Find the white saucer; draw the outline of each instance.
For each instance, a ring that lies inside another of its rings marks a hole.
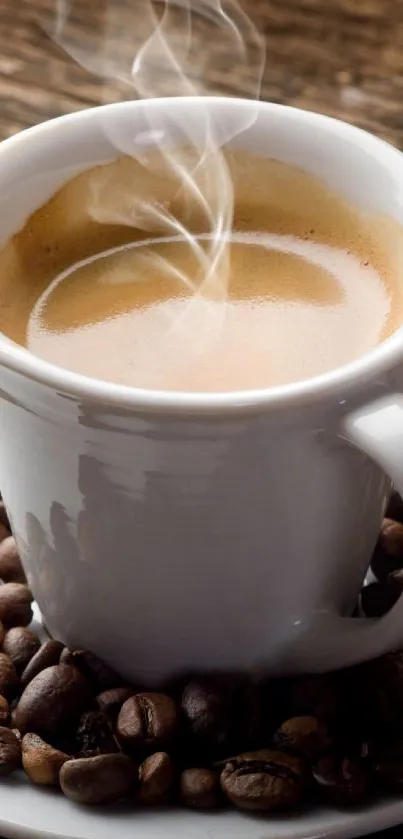
[[[100,808],[82,808],[65,799],[59,791],[43,790],[34,786],[22,775],[0,782],[0,836],[6,839],[115,839],[204,839],[320,839],[350,839],[368,834],[403,822],[403,798],[379,802],[361,811],[343,812],[325,808],[287,817],[252,817],[233,811],[211,814],[201,814],[183,810],[140,810],[127,806]]]
[[[361,810],[343,811],[326,808],[317,808],[289,816],[251,816],[232,810],[209,814],[198,813],[183,809],[140,810],[129,804],[103,808],[86,808],[73,804],[57,790],[45,789],[32,785],[22,772],[9,779],[0,779],[0,837],[6,839],[353,839],[403,823],[403,796],[380,801]],[[39,611],[35,605],[32,629],[44,638],[44,632]]]

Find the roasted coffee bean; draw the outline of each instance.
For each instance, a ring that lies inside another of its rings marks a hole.
[[[9,519],[5,505],[3,501],[0,501],[0,523],[6,530],[9,535],[11,531],[11,529]]]
[[[327,755],[320,758],[313,767],[313,777],[317,785],[318,790],[322,798],[328,803],[335,806],[345,806],[358,804],[364,800],[369,792],[371,779],[368,770],[357,761],[346,756],[332,755]]]
[[[127,687],[122,687],[118,688],[113,688],[99,694],[96,698],[96,702],[99,708],[110,720],[115,721],[124,702],[129,698],[134,695],[135,691],[133,688]]]
[[[371,560],[371,569],[376,578],[380,581],[384,580],[392,573],[403,568],[403,525],[391,519],[385,518],[382,523],[381,532]]]
[[[119,687],[123,685],[123,681],[119,675],[103,661],[91,652],[84,650],[70,650],[65,648],[60,657],[60,663],[68,664],[77,668],[94,687],[97,692]]]
[[[156,693],[140,693],[126,700],[119,713],[117,723],[117,733],[125,741],[134,746],[150,748],[161,746],[170,742],[176,732],[178,725],[178,711],[174,700],[168,695]]]
[[[10,582],[0,586],[0,620],[6,628],[17,626],[26,626],[31,622],[33,615],[31,604],[33,599],[29,588],[23,584]]]
[[[399,595],[403,592],[403,569],[401,569],[391,573],[387,579],[387,582],[391,583],[395,588]]]
[[[115,739],[107,718],[101,711],[86,711],[81,715],[76,734],[76,750],[77,756],[84,757],[90,757],[102,754],[110,754],[115,753],[119,750]]]
[[[174,766],[168,754],[164,752],[158,752],[146,758],[140,766],[139,771],[139,780],[140,784],[138,794],[138,803],[145,805],[153,805],[165,803],[168,799],[172,788],[175,776],[175,771]]]
[[[61,653],[65,647],[61,642],[51,639],[44,643],[31,659],[23,671],[21,678],[21,683],[22,687],[26,687],[29,682],[42,671],[51,666],[56,665],[59,663]]]
[[[393,792],[401,792],[403,789],[403,742],[400,738],[391,742],[383,743],[377,751],[376,757],[374,761],[374,770],[377,783],[383,790]]]
[[[181,704],[182,710],[187,726],[194,738],[207,747],[215,747],[225,743],[231,729],[233,720],[232,716],[231,695],[225,684],[221,684],[216,678],[201,678],[192,680],[185,688],[182,695]]]
[[[36,784],[43,785],[59,786],[59,776],[62,765],[69,759],[68,755],[56,749],[52,746],[44,741],[36,734],[27,733],[22,739],[21,747],[22,749],[22,763],[24,771],[32,782]]]
[[[115,754],[113,755],[101,755],[94,757],[69,760],[62,766],[60,774],[60,784],[64,794],[72,800],[78,803],[88,805],[99,805],[116,802],[129,793],[138,780],[138,769],[128,756],[123,754]]]
[[[6,583],[11,582],[15,583],[26,584],[26,577],[21,562],[14,537],[9,536],[0,543],[0,578]]]
[[[21,746],[19,741],[12,730],[6,727],[0,727],[0,776],[6,776],[18,769],[21,765]]]
[[[303,797],[305,781],[305,772],[303,763],[296,757],[274,750],[262,750],[243,754],[227,761],[221,774],[220,781],[222,790],[234,805],[242,809],[257,811],[267,811],[291,808],[300,803]]]
[[[331,741],[327,726],[322,722],[314,717],[305,716],[301,717],[294,717],[284,722],[277,730],[274,735],[273,742],[278,749],[311,759],[316,757],[329,748]]]
[[[0,694],[6,697],[8,700],[14,697],[18,688],[18,677],[13,663],[10,657],[4,653],[0,653]]]
[[[2,523],[0,521],[0,543],[10,536],[10,533],[9,528]]]
[[[403,501],[400,495],[395,491],[393,491],[390,497],[386,512],[386,517],[393,520],[403,523]]]
[[[10,727],[11,721],[11,714],[9,704],[7,700],[4,696],[0,694],[0,727]]]
[[[220,785],[220,777],[218,773],[210,769],[204,768],[190,768],[183,771],[180,778],[180,800],[187,807],[198,810],[209,810],[216,809],[222,805],[223,801]]]
[[[289,698],[290,716],[300,716],[305,715],[312,716],[328,724],[332,724],[339,718],[343,716],[344,710],[344,698],[341,680],[338,673],[303,677],[292,683]]]
[[[87,682],[81,674],[73,667],[59,664],[45,669],[32,679],[27,686],[21,696],[15,711],[16,726],[23,733],[35,733],[43,735],[46,740],[47,735],[57,734],[67,727],[73,726],[85,709],[91,705],[91,692]]]
[[[6,632],[3,644],[3,651],[11,658],[18,673],[22,672],[28,663],[41,646],[41,642],[36,634],[26,627],[13,627]]]
[[[390,574],[383,582],[375,582],[365,586],[361,592],[361,606],[364,613],[368,617],[380,617],[384,615],[395,605],[403,590],[403,571],[399,570]]]

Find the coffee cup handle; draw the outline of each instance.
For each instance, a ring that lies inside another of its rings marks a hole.
[[[316,613],[309,626],[302,631],[302,643],[299,647],[298,669],[303,671],[307,665],[314,671],[322,671],[341,668],[382,655],[386,653],[403,647],[403,595],[388,613],[380,619],[343,617],[327,611]],[[403,394],[394,394],[369,404],[344,417],[340,435],[370,456],[392,480],[398,492],[403,496]]]

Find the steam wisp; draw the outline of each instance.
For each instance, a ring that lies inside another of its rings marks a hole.
[[[235,0],[129,0],[122,2],[103,0],[101,12],[89,26],[88,4],[78,0],[56,0],[56,12],[46,29],[51,38],[85,69],[105,79],[125,82],[137,98],[147,100],[162,96],[202,96],[210,93],[214,82],[217,62],[229,63],[242,81],[242,95],[252,99],[258,98],[264,61],[263,43],[253,24]],[[161,119],[151,107],[146,115],[153,142],[166,166],[181,186],[186,203],[198,209],[205,235],[201,239],[164,205],[136,194],[125,196],[119,218],[112,217],[107,198],[112,184],[106,180],[98,189],[91,206],[92,217],[102,222],[118,223],[149,231],[150,236],[180,236],[187,244],[197,264],[196,278],[185,275],[176,265],[153,253],[155,268],[177,278],[200,299],[226,301],[229,276],[229,244],[233,221],[234,199],[232,178],[222,148],[235,135],[246,129],[254,119],[254,115],[245,118],[241,110],[239,118],[223,136],[221,125],[219,138],[208,107],[200,100],[198,136],[182,122],[175,127],[175,116],[170,117],[173,129],[178,128],[185,142],[178,148],[168,142],[166,131],[161,131]],[[136,158],[146,167],[150,165],[147,154],[132,141],[121,137],[108,125],[108,135],[118,151]],[[151,255],[144,247],[144,259]]]

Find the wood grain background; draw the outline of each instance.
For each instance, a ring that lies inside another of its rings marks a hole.
[[[403,0],[243,0],[244,6],[266,39],[267,59],[262,88],[262,98],[309,108],[340,117],[367,128],[403,148]],[[44,119],[88,106],[134,96],[128,85],[98,78],[76,64],[51,42],[45,30],[50,28],[57,0],[0,0],[0,136],[4,137]],[[225,51],[210,44],[208,79],[209,90],[238,95],[248,93],[248,78]],[[82,38],[84,34],[89,43],[96,44],[107,19],[106,0],[73,0],[74,23]],[[114,9],[121,15],[121,52],[131,48],[133,28],[132,9],[140,9],[144,0],[113,0]],[[201,57],[206,47],[201,41],[194,54]]]

